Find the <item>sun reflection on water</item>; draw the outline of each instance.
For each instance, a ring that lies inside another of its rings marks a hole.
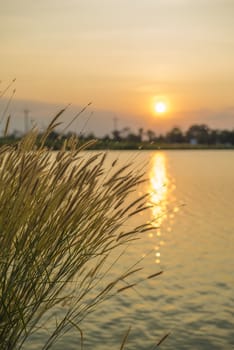
[[[169,213],[170,195],[171,191],[174,189],[175,185],[173,185],[167,171],[166,158],[165,153],[156,153],[152,159],[152,166],[149,175],[149,186],[150,200],[152,215],[153,226],[156,228],[155,234],[150,233],[149,237],[152,238],[157,237],[156,244],[154,247],[155,253],[155,263],[159,264],[161,261],[161,248],[165,243],[165,238],[163,233],[165,231],[168,233],[171,232],[171,224],[173,220],[172,216],[177,209]],[[163,223],[163,231],[162,233],[162,225]]]
[[[169,182],[167,174],[166,165],[166,160],[164,154],[156,153],[152,161],[152,168],[150,174],[150,201],[152,205],[152,210],[153,218],[157,221],[156,226],[161,225],[163,221],[166,217],[167,197],[168,193],[168,182]]]

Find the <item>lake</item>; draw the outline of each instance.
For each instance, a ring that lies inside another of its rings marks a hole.
[[[138,215],[134,224],[142,223],[146,220],[155,220],[155,230],[142,236],[140,240],[130,246],[122,262],[122,266],[128,266],[141,258],[140,265],[145,269],[140,273],[143,277],[162,270],[164,274],[139,284],[136,288],[127,290],[104,303],[86,319],[82,327],[84,334],[84,350],[100,350],[119,349],[123,337],[129,326],[132,328],[125,349],[151,350],[163,336],[170,333],[169,337],[160,345],[161,349],[202,349],[234,349],[234,151],[120,151],[110,151],[106,162],[110,164],[117,157],[120,165],[132,159],[135,167],[144,167],[146,182],[139,187],[133,196],[137,197],[146,192],[150,192],[151,209]],[[54,349],[79,349],[79,333],[74,330],[56,345]],[[111,272],[113,276],[117,275],[121,266],[117,265]]]

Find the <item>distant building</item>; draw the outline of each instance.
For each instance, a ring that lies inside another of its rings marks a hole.
[[[191,145],[197,145],[198,143],[198,142],[196,138],[191,138],[189,142]]]

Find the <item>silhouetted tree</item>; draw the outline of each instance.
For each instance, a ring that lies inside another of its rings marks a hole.
[[[157,138],[156,136],[156,141],[160,143],[163,143],[167,140],[165,140],[165,136],[162,134],[160,134]]]
[[[209,131],[210,131],[207,125],[203,124],[199,125],[193,125],[187,130],[186,135],[186,139],[189,143],[192,139],[194,139],[200,144],[208,144],[209,136]]]
[[[128,127],[124,127],[121,131],[121,137],[123,140],[127,140],[128,139],[128,135],[131,131],[132,130]]]
[[[146,132],[148,139],[149,142],[155,141],[156,136],[155,132],[151,130],[147,130]]]
[[[120,131],[116,130],[113,130],[112,133],[114,142],[115,141],[121,141],[122,140]]]
[[[101,139],[106,142],[107,142],[111,140],[110,136],[108,134],[106,135]]]
[[[184,137],[183,133],[179,127],[174,127],[171,131],[167,133],[166,138],[167,142],[172,143],[181,143],[185,141],[185,137]]]
[[[143,128],[139,128],[138,130],[138,134],[139,140],[141,143],[143,139],[144,129]]]
[[[133,133],[129,133],[127,137],[127,141],[129,142],[133,142],[137,143],[141,142],[140,136]]]
[[[221,144],[225,144],[229,145],[234,144],[234,142],[233,131],[226,130],[222,130],[220,133],[219,137],[220,141]]]
[[[214,129],[215,130],[210,130],[208,140],[208,144],[212,145],[219,144],[220,142],[220,130]]]
[[[85,136],[85,140],[92,140],[96,139],[96,135],[95,137],[94,133],[91,132],[89,133]]]

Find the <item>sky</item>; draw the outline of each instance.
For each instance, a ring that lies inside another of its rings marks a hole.
[[[1,50],[0,81],[0,92],[15,78],[17,79],[0,101],[0,120],[4,118],[3,113],[8,103],[14,88],[16,91],[7,111],[12,115],[12,128],[24,128],[24,110],[28,108],[30,118],[41,127],[45,126],[58,110],[70,103],[71,105],[62,118],[64,123],[68,123],[79,110],[90,102],[92,103],[72,127],[77,132],[81,127],[100,135],[110,132],[115,127],[121,129],[127,126],[135,130],[141,127],[159,132],[168,130],[175,126],[184,128],[197,123],[204,123],[213,128],[234,128],[234,19],[234,0],[58,0],[0,0],[0,46]],[[162,99],[167,105],[167,113],[158,116],[154,110],[154,102]]]

